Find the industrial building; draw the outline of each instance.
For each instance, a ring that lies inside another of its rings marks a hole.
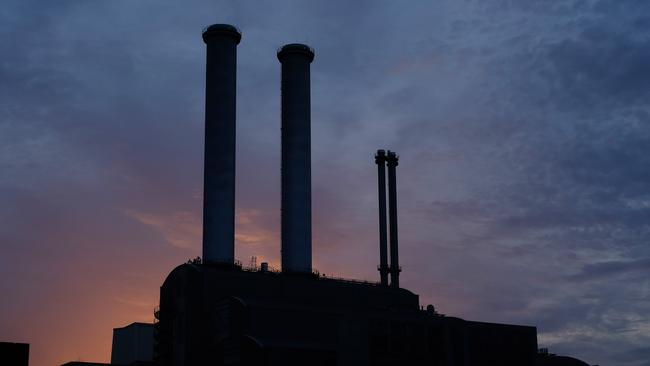
[[[153,360],[154,327],[152,323],[145,323],[135,322],[123,327],[113,329],[112,347],[111,356],[111,364],[116,365],[129,365],[138,362],[149,362]]]
[[[534,365],[537,357],[536,327],[467,321],[438,314],[432,306],[422,309],[417,295],[399,286],[399,278],[396,170],[399,158],[395,152],[379,150],[375,156],[378,172],[379,216],[379,283],[327,278],[311,270],[311,151],[310,65],[315,57],[314,49],[302,44],[287,44],[278,51],[277,57],[281,65],[281,178],[281,271],[271,271],[264,262],[260,268],[244,268],[234,260],[236,89],[237,46],[241,40],[241,32],[231,25],[216,24],[204,29],[203,37],[207,50],[206,75],[203,260],[181,265],[172,271],[162,285],[156,330],[156,361],[162,366],[221,365],[466,365],[479,366]]]
[[[259,266],[243,267],[235,258],[236,67],[241,32],[231,25],[215,24],[205,29],[202,36],[207,48],[206,73],[205,136],[202,257],[173,269],[160,288],[160,306],[155,311],[156,322],[152,325],[139,323],[115,329],[111,364],[148,364],[150,356],[158,366],[249,365],[341,365],[522,366],[544,365],[567,366],[585,364],[573,358],[538,353],[536,328],[532,326],[476,322],[439,314],[432,305],[421,306],[418,295],[400,286],[397,204],[397,169],[400,157],[393,151],[377,150],[374,156],[378,175],[379,232],[378,236],[379,282],[372,282],[326,277],[312,269],[311,214],[311,127],[310,68],[315,56],[314,49],[302,44],[288,44],[278,50],[277,57],[281,66],[281,270],[271,269],[266,262]],[[65,365],[92,365],[74,362]]]
[[[145,323],[135,322],[126,326],[113,329],[112,345],[111,352],[111,363],[102,363],[79,361],[74,361],[63,364],[62,366],[153,366],[154,338],[154,324],[150,323]]]
[[[0,342],[0,365],[23,366],[28,366],[29,360],[29,344],[25,343]]]

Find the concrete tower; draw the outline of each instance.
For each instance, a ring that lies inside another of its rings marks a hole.
[[[207,47],[206,72],[205,132],[204,181],[203,216],[203,262],[208,263],[234,264],[235,199],[235,146],[236,124],[236,62],[237,48],[242,34],[233,26],[225,24],[214,24],[204,30],[202,37]]]
[[[281,232],[282,236],[282,272],[312,273],[311,240],[311,145],[310,70],[310,65],[314,58],[314,52],[310,47],[302,44],[287,44],[278,51],[277,56],[282,66],[281,96],[282,116],[281,128],[282,148],[281,176],[282,200]]]

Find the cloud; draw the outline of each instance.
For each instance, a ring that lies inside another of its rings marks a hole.
[[[616,261],[609,261],[589,264],[584,266],[579,273],[574,276],[575,279],[601,279],[604,277],[610,277],[628,274],[638,272],[641,276],[648,275],[644,272],[650,271],[650,258],[643,258],[638,260]]]
[[[201,241],[202,227],[199,220],[193,212],[184,211],[161,215],[161,216],[127,210],[125,215],[150,228],[157,232],[170,244],[179,248],[196,248]]]

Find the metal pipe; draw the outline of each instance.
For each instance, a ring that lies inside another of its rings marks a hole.
[[[281,170],[282,205],[281,220],[282,272],[312,273],[311,240],[311,135],[310,80],[310,64],[314,58],[314,52],[310,47],[302,44],[289,44],[282,47],[277,54],[278,59],[282,65],[281,96],[282,116],[281,129],[282,147]]]
[[[234,26],[225,24],[215,24],[206,28],[201,35],[207,48],[206,63],[205,129],[203,219],[203,263],[211,263],[234,264],[235,197],[235,146],[236,124],[236,64],[237,46],[241,39],[241,34]]]
[[[386,154],[384,150],[377,150],[375,157],[375,162],[378,167],[378,194],[379,216],[379,236],[380,258],[380,264],[378,268],[380,275],[380,282],[382,286],[388,286],[388,277],[389,269],[388,265],[387,240],[386,204],[386,174],[385,170],[386,162]]]
[[[397,202],[396,179],[396,166],[397,168],[399,158],[396,153],[389,150],[387,153],[388,177],[389,201],[389,214],[390,236],[390,259],[391,287],[399,288],[399,273],[402,271],[399,265],[398,250],[398,236],[397,213]]]

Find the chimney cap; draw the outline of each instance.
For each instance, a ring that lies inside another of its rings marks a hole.
[[[397,166],[398,164],[399,157],[396,153],[396,152],[388,150],[387,152],[387,156],[386,160],[387,160],[389,166]]]
[[[209,39],[213,37],[218,35],[223,36],[230,36],[235,40],[238,45],[241,39],[241,33],[238,28],[232,25],[226,24],[214,24],[204,28],[202,34],[203,41],[207,43]]]
[[[382,149],[379,149],[375,155],[375,162],[378,164],[385,162],[387,160],[386,151]]]
[[[282,63],[289,54],[300,54],[306,56],[311,63],[314,58],[315,54],[314,49],[308,45],[296,43],[290,43],[292,44],[287,44],[283,46],[278,50],[277,55],[279,61]]]

